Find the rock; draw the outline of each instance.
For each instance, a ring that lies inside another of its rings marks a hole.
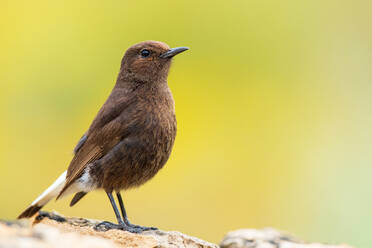
[[[174,248],[178,247],[191,248],[217,248],[218,246],[196,238],[174,231],[167,232],[159,230],[153,231],[146,231],[140,234],[135,234],[119,230],[97,231],[92,228],[101,221],[78,218],[68,218],[55,213],[41,212],[32,220],[32,224],[28,221],[0,222],[0,248],[5,247],[19,248],[22,247],[33,248],[40,247],[67,248],[82,247],[93,248],[97,247],[108,248],[124,247],[159,248]]]
[[[56,213],[40,212],[36,217],[30,220],[12,221],[0,221],[0,248],[64,248],[121,248],[125,247],[148,248],[174,248],[178,247],[185,248],[218,248],[219,246],[175,231],[168,232],[159,230],[153,231],[146,231],[140,234],[135,234],[119,230],[98,231],[93,228],[101,221],[86,219],[65,217]],[[330,245],[314,243],[306,243],[288,234],[272,229],[267,228],[262,230],[250,229],[243,229],[234,231],[227,233],[220,245],[221,248],[351,248],[350,246],[344,245]]]
[[[330,245],[315,243],[306,243],[290,235],[271,228],[261,229],[263,230],[249,229],[242,229],[234,231],[227,233],[220,244],[220,248],[353,248],[347,245]]]
[[[97,237],[80,235],[76,233],[69,233],[60,231],[59,229],[45,224],[39,224],[31,228],[29,223],[7,225],[3,223],[0,223],[0,248],[25,248],[23,247],[32,248],[63,248],[70,247],[68,248],[79,247],[104,248],[109,248],[120,247],[110,240]]]

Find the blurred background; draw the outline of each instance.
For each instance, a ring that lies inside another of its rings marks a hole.
[[[175,98],[179,129],[173,153],[168,163],[155,178],[140,188],[128,191],[124,196],[130,218],[135,224],[151,225],[168,230],[176,230],[217,243],[227,231],[244,227],[259,228],[270,226],[291,232],[306,240],[352,244],[358,247],[369,247],[372,241],[370,226],[372,219],[372,151],[372,62],[371,1],[302,1],[288,0],[174,1],[17,1],[0,1],[0,26],[0,138],[0,219],[13,219],[66,169],[72,157],[73,148],[92,120],[114,85],[122,56],[128,47],[143,40],[161,40],[172,46],[189,46],[191,50],[175,58],[168,81]],[[115,221],[114,214],[104,192],[93,192],[71,209],[68,205],[70,198],[48,204],[46,210],[56,210],[62,214]]]

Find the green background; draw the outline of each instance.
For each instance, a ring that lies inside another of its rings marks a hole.
[[[371,4],[367,1],[297,1],[293,0],[169,1],[1,1],[0,12],[0,152],[0,218],[13,219],[67,168],[73,149],[113,87],[122,55],[130,45],[145,40],[160,40],[172,46],[190,46],[190,50],[176,57],[168,79],[175,98],[179,129],[173,153],[168,163],[155,178],[140,188],[123,194],[133,223],[155,226],[168,230],[176,230],[217,243],[227,231],[245,227],[259,228],[269,226],[292,232],[306,240],[339,243],[344,242],[360,247],[369,247],[372,242],[370,230],[372,218],[372,151],[372,59]],[[68,207],[70,198],[50,203],[45,209],[54,209],[63,214],[114,221],[114,214],[104,193],[99,191],[90,194],[73,208]]]

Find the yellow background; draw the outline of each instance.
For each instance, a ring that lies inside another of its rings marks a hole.
[[[259,228],[269,226],[289,231],[309,241],[344,242],[361,247],[369,247],[371,243],[372,199],[372,58],[371,5],[369,1],[300,1],[294,0],[168,1],[164,0],[122,1],[17,1],[0,2],[0,168],[0,218],[13,219],[67,168],[74,147],[113,87],[122,55],[130,45],[148,39],[164,41],[171,46],[190,46],[190,50],[176,57],[168,80],[175,98],[179,129],[171,159],[156,177],[142,187],[123,194],[133,223],[155,226],[168,230],[177,230],[217,243],[227,231],[245,227]],[[91,193],[73,208],[68,207],[70,198],[50,203],[45,209],[54,209],[63,214],[115,221],[114,215],[106,195],[100,192]]]

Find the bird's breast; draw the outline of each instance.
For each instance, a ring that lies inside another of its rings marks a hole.
[[[143,95],[136,100],[131,107],[126,109],[119,117],[120,125],[127,127],[122,129],[123,133],[117,134],[121,137],[120,148],[115,149],[115,154],[108,159],[110,161],[102,161],[107,169],[104,174],[110,176],[110,180],[103,178],[102,187],[110,189],[124,189],[138,186],[150,179],[165,165],[171,153],[176,136],[177,126],[173,100],[169,94],[155,97],[151,95]],[[111,179],[115,176],[115,180]]]

